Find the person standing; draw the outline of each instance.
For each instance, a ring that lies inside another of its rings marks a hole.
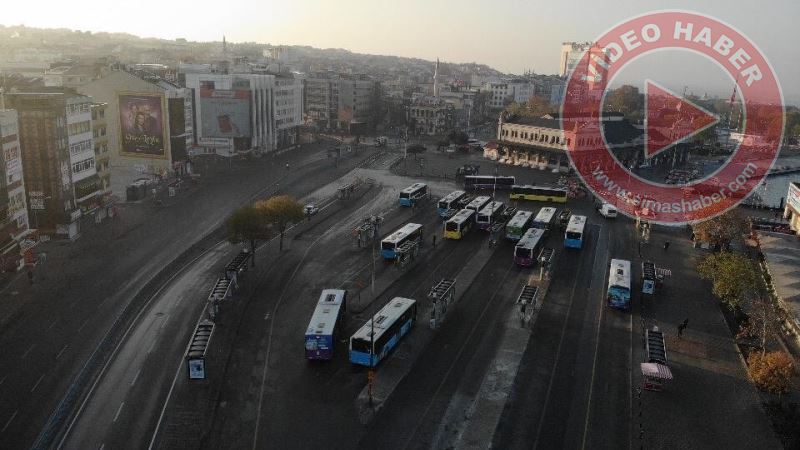
[[[678,337],[682,337],[682,335],[686,328],[687,328],[689,319],[687,317],[682,323],[678,325]]]
[[[433,234],[432,237],[432,242],[433,248],[436,248],[436,234]]]
[[[668,250],[669,246],[670,246],[670,242],[668,241],[667,240],[664,244],[664,249],[665,251]]]

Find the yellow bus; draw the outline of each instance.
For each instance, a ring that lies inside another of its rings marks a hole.
[[[513,185],[509,197],[510,200],[523,200],[549,202],[562,203],[567,203],[567,190],[563,188],[553,187],[546,187],[527,185]]]
[[[474,223],[475,215],[475,211],[470,209],[462,209],[451,218],[445,222],[444,233],[444,239],[453,239],[460,240],[471,229]]]

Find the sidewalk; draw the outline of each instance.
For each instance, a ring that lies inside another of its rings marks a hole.
[[[425,348],[436,332],[429,327],[426,318],[430,317],[431,304],[424,296],[427,292],[421,292],[415,297],[418,303],[417,322],[414,332],[409,334],[405,339],[404,344],[397,349],[392,357],[381,363],[379,376],[374,379],[372,390],[372,402],[369,397],[369,386],[364,387],[356,400],[356,405],[361,423],[368,424],[410,370],[418,356]],[[480,249],[467,261],[455,278],[456,284],[456,298],[452,307],[457,308],[461,298],[489,260],[496,247],[481,245]],[[380,284],[376,283],[378,296],[396,280],[393,278]]]
[[[658,267],[671,269],[672,275],[667,277],[653,298],[642,298],[639,282],[635,283],[634,304],[641,314],[641,322],[637,323],[634,315],[634,339],[632,375],[633,398],[632,411],[632,438],[634,447],[682,449],[697,448],[781,448],[762,407],[759,395],[748,378],[743,359],[737,348],[709,284],[700,279],[696,271],[696,261],[706,253],[693,248],[681,231],[667,231],[657,228],[652,232],[649,246],[644,251],[644,257],[654,262]],[[638,363],[645,362],[644,329],[657,325],[665,334],[667,356],[674,379],[669,381],[663,392],[638,391],[643,382]],[[677,325],[688,318],[689,323],[682,337],[677,337]],[[667,239],[673,244],[665,252],[661,245]],[[633,264],[638,265],[642,259],[636,259]]]

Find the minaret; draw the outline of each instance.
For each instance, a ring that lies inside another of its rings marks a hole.
[[[222,48],[222,50],[223,54],[227,54],[227,47],[225,35],[223,35]]]
[[[434,97],[438,97],[439,93],[438,78],[439,64],[439,60],[437,56],[433,80],[434,81],[433,88],[433,93]]]

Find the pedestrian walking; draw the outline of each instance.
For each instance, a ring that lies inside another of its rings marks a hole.
[[[668,250],[669,246],[670,246],[670,242],[668,241],[667,240],[664,244],[664,247],[663,247],[665,251]]]
[[[32,271],[32,270],[29,269],[27,273],[27,276],[29,280],[30,285],[33,285],[34,283],[34,275]]]
[[[682,323],[678,325],[678,337],[682,337],[682,335],[686,328],[687,328],[689,319],[687,317]]]
[[[432,236],[432,242],[433,248],[436,248],[436,236],[434,233]]]
[[[642,258],[642,243],[641,239],[638,243],[638,253],[640,258]]]

